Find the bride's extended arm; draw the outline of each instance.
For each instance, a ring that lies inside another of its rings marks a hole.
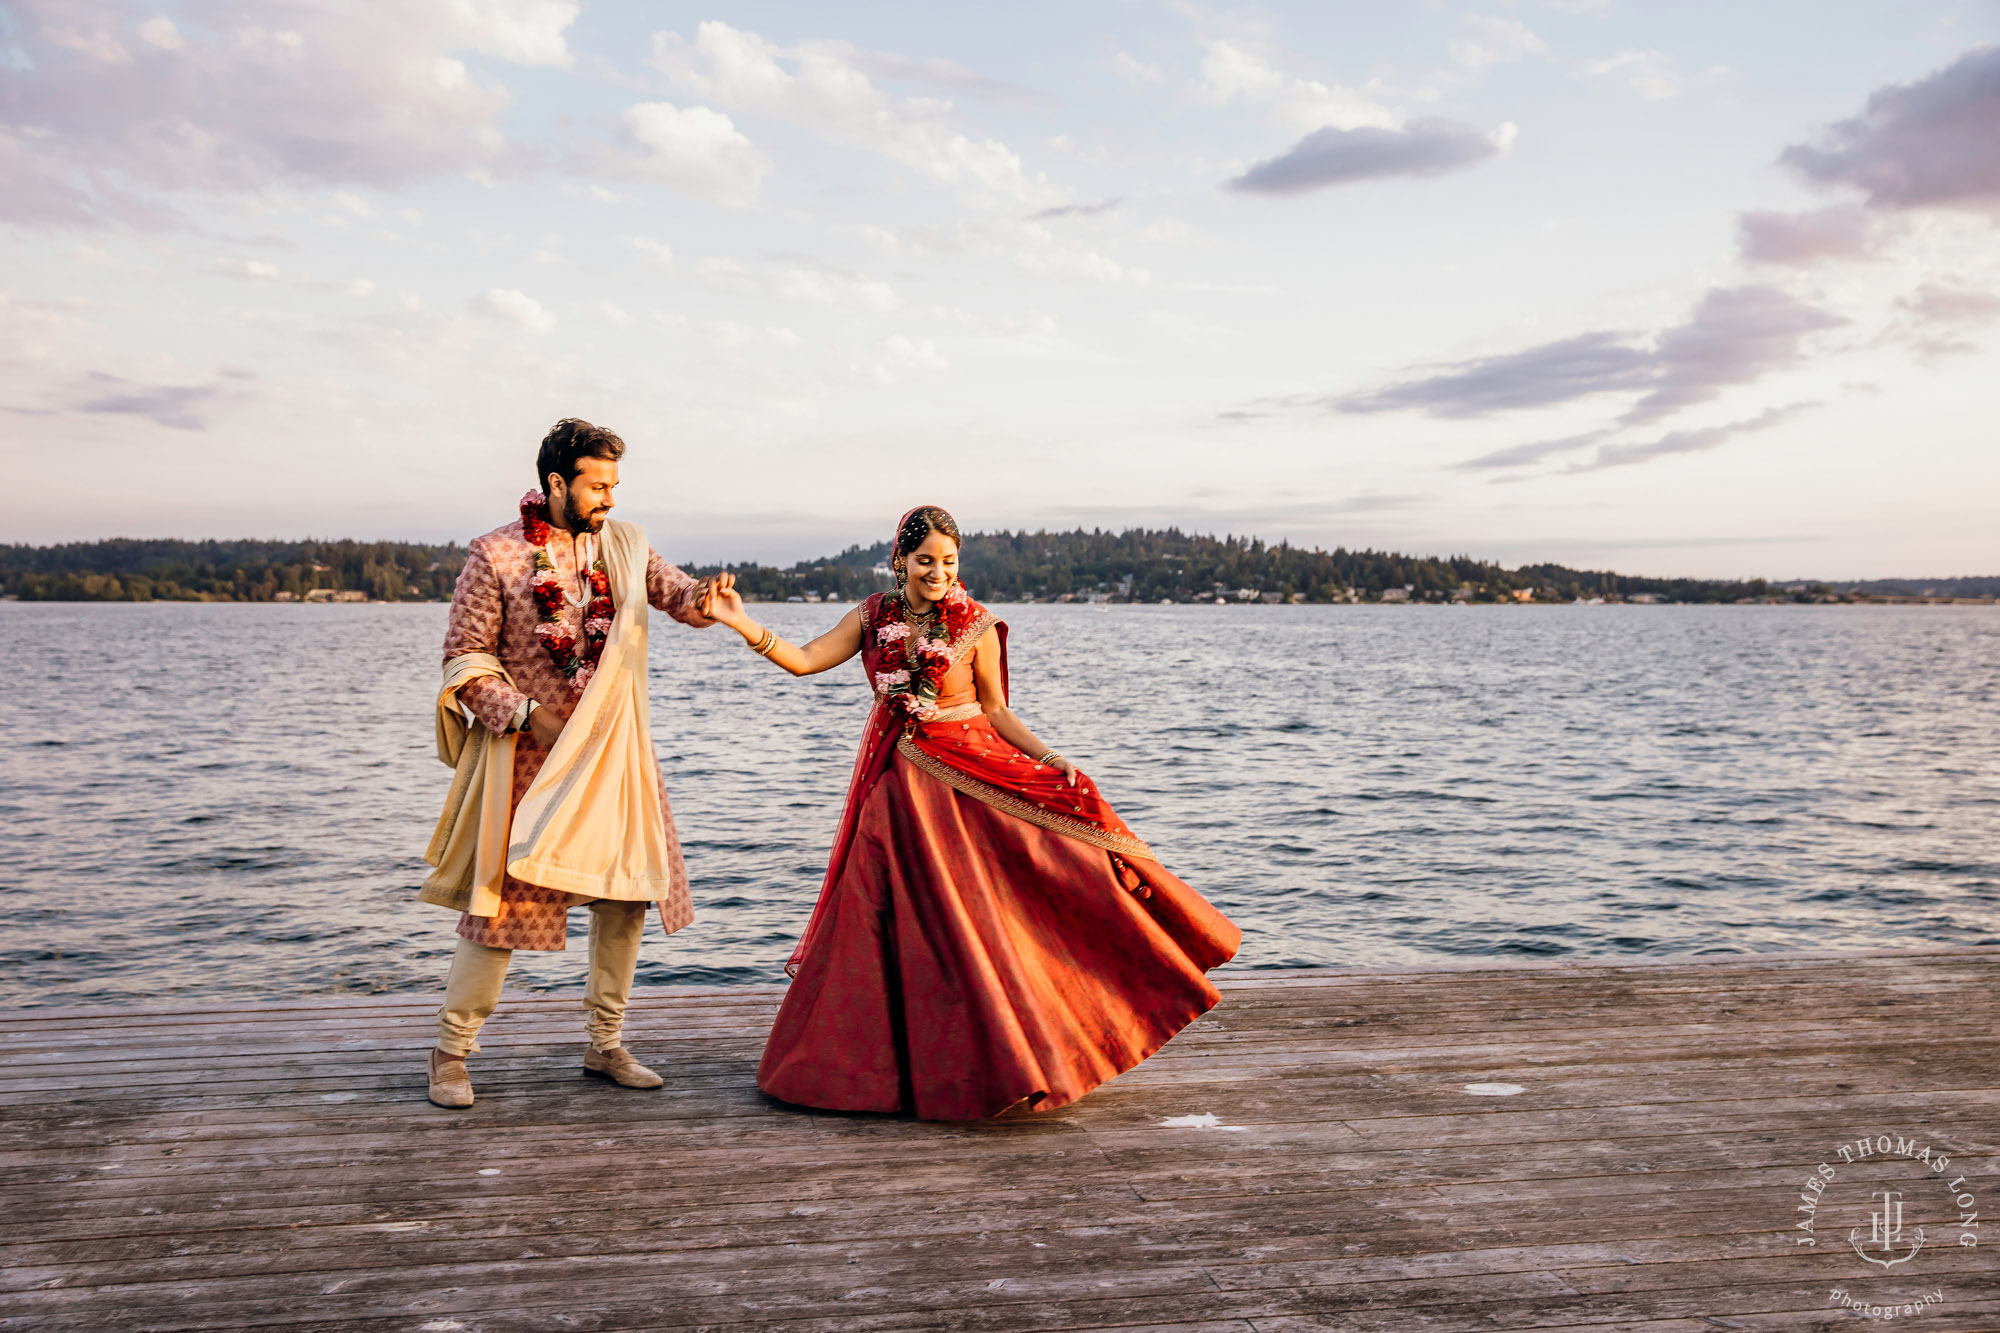
[[[974,647],[973,667],[978,699],[982,710],[996,732],[1024,754],[1038,761],[1052,752],[1012,711],[1008,705],[1001,667],[1001,652],[997,633],[989,630]],[[1077,785],[1078,773],[1075,765],[1058,753],[1050,761],[1054,767],[1063,772],[1071,786]]]
[[[801,647],[774,635],[764,655],[779,666],[796,676],[815,674],[831,669],[856,655],[861,647],[861,609],[858,605],[844,616],[833,629]],[[733,628],[754,648],[764,644],[768,631],[746,612],[740,594],[732,587],[717,587],[711,594],[702,612],[712,619]]]

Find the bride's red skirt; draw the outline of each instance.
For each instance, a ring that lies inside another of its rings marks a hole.
[[[785,1101],[826,1109],[913,1113],[924,1119],[973,1121],[1027,1100],[1036,1110],[1063,1106],[1148,1057],[1220,998],[1204,973],[1232,957],[1241,935],[1219,912],[1156,862],[1126,859],[1151,892],[1146,897],[1127,889],[1109,852],[998,810],[927,775],[898,753],[863,802],[852,846],[775,1024],[757,1076],[760,1089]]]

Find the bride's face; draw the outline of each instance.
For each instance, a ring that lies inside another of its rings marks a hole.
[[[957,579],[959,554],[957,541],[947,535],[933,530],[918,547],[904,558],[907,575],[906,591],[913,609],[921,611],[947,594]]]

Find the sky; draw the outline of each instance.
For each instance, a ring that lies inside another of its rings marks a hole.
[[[1505,0],[1217,6],[1178,2],[596,4],[567,0],[0,1],[0,463],[14,483],[0,541],[44,543],[115,536],[465,540],[509,520],[548,426],[577,415],[627,439],[620,507],[670,559],[794,561],[881,539],[912,504],[943,503],[967,529],[1138,525],[1668,575],[1852,578],[2000,573],[2000,2]]]

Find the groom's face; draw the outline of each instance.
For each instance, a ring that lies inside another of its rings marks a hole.
[[[551,481],[551,501],[560,500],[565,527],[573,533],[599,532],[614,505],[613,491],[619,483],[618,463],[614,460],[592,457],[578,459],[578,474],[558,492],[559,477]]]

